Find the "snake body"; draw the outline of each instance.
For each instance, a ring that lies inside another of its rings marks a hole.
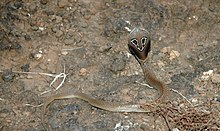
[[[159,95],[158,99],[154,100],[152,105],[157,105],[165,101],[169,96],[169,91],[165,85],[164,84],[164,83],[157,79],[155,75],[152,71],[149,65],[146,61],[147,61],[147,56],[151,49],[151,42],[149,34],[147,31],[141,28],[134,28],[130,33],[129,41],[128,42],[128,46],[131,53],[136,59],[139,63],[141,67],[147,83],[151,86],[158,90],[159,94]],[[152,108],[147,108],[150,106],[147,106],[139,104],[132,104],[128,105],[124,104],[109,102],[92,98],[86,94],[79,92],[71,91],[67,91],[69,92],[65,92],[57,94],[47,99],[44,104],[43,109],[42,120],[44,124],[44,114],[47,107],[52,101],[60,99],[75,98],[77,98],[83,100],[87,102],[91,105],[98,108],[109,111],[114,112],[150,112]],[[146,103],[146,105],[151,105],[151,103]]]

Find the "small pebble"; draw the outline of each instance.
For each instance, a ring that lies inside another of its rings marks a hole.
[[[57,37],[61,37],[63,34],[64,33],[60,30],[57,30],[55,34]]]
[[[57,3],[60,8],[62,8],[68,6],[70,5],[68,4],[70,4],[68,0],[58,0],[58,3]]]
[[[173,128],[172,131],[181,131],[177,128]]]
[[[215,83],[220,83],[220,74],[214,74],[211,78],[212,82]]]
[[[120,95],[120,99],[122,99],[122,100],[127,102],[131,102],[133,98],[131,96],[125,95]]]
[[[39,27],[39,30],[42,31],[46,28],[43,27]]]
[[[125,88],[120,91],[121,93],[126,95],[126,93],[127,95],[130,90],[129,88]]]
[[[41,0],[40,3],[44,5],[47,4],[48,0]]]
[[[107,45],[103,46],[99,46],[101,47],[97,50],[100,52],[108,52],[111,48],[112,50],[112,46],[110,45]]]
[[[220,102],[220,96],[213,99],[216,100],[214,101]]]
[[[62,22],[62,20],[63,18],[59,16],[55,16],[56,22],[58,23]]]
[[[61,54],[63,55],[67,55],[69,53],[66,51],[62,51]]]
[[[2,75],[2,79],[7,82],[12,81],[14,79],[15,75],[11,70],[5,70]]]
[[[184,105],[183,103],[178,106],[181,108],[185,108],[185,103]]]
[[[24,37],[26,41],[30,41],[31,39],[30,35],[26,34],[25,36],[24,34]]]
[[[111,70],[116,73],[118,71],[122,71],[125,67],[126,63],[124,59],[125,58],[115,58],[112,63],[111,66]]]
[[[33,26],[31,27],[33,31],[37,31],[39,28],[37,26]]]
[[[87,71],[85,68],[81,68],[79,72],[79,75],[82,76],[86,75]]]
[[[210,70],[206,72],[203,72],[203,75],[208,75],[209,76],[213,75],[213,70]]]
[[[41,57],[42,58],[43,55],[39,53],[38,53],[34,55],[34,59],[35,57],[38,61]]]
[[[165,47],[160,50],[162,53],[169,53],[171,51],[171,47]]]
[[[157,63],[160,68],[161,68],[166,65],[161,61],[159,59]]]
[[[180,56],[180,53],[177,51],[173,50],[170,52],[170,56],[169,59],[172,60]]]
[[[21,70],[25,72],[29,72],[30,65],[29,64],[25,64],[21,66]]]
[[[213,77],[213,70],[210,70],[206,72],[203,72],[203,76],[202,74],[201,79],[203,81],[207,81],[212,75]]]
[[[198,101],[198,99],[194,98],[190,101],[192,101],[192,103],[197,103]]]
[[[33,79],[33,76],[29,75],[28,74],[27,79]]]
[[[66,45],[70,45],[75,43],[74,40],[75,39],[65,39],[64,42]]]

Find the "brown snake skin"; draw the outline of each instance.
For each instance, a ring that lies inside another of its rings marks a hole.
[[[86,94],[78,92],[72,91],[65,92],[57,94],[53,96],[52,96],[46,100],[43,106],[42,121],[42,122],[45,128],[46,126],[44,123],[44,116],[47,106],[53,101],[59,99],[73,98],[77,98],[83,100],[87,102],[91,105],[98,108],[109,111],[114,112],[148,112],[152,111],[152,107],[153,108],[161,103],[165,102],[168,99],[169,95],[169,91],[166,86],[164,86],[163,82],[157,79],[150,67],[150,65],[146,62],[147,60],[148,53],[150,52],[151,48],[151,41],[149,35],[149,33],[145,30],[141,28],[134,28],[131,32],[129,37],[128,46],[131,53],[136,59],[139,63],[141,67],[146,80],[148,84],[158,90],[159,94],[160,94],[158,99],[157,99],[151,103],[146,103],[146,105],[136,104],[124,105],[124,104],[109,102],[92,98]]]

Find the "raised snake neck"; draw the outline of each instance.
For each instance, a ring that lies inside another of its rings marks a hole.
[[[149,35],[147,31],[141,28],[136,28],[131,31],[128,46],[130,51],[132,55],[134,55],[136,59],[139,63],[141,67],[146,80],[148,84],[158,90],[159,94],[159,95],[158,99],[157,99],[151,103],[146,103],[146,105],[152,105],[151,107],[140,104],[124,104],[109,102],[92,98],[86,94],[78,92],[73,91],[69,91],[57,94],[53,96],[52,96],[46,100],[43,106],[42,121],[44,125],[44,115],[47,107],[52,101],[60,99],[75,98],[77,98],[83,100],[87,102],[91,105],[98,108],[109,111],[114,112],[151,112],[153,107],[159,105],[168,99],[169,95],[169,91],[165,85],[159,80],[156,77],[149,65],[146,61],[148,54],[150,51],[151,46],[150,39]]]

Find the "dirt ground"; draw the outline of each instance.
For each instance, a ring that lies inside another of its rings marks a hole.
[[[81,100],[76,99],[58,100],[50,104],[45,114],[45,123],[50,126],[52,130],[60,130],[83,131],[87,130],[126,131],[157,130],[165,131],[170,129],[174,131],[183,130],[220,130],[220,23],[220,0],[189,0],[185,1],[173,0],[101,0],[1,0],[0,5],[0,85],[0,130],[4,131],[21,130],[31,131],[44,130],[41,119],[42,105],[47,98],[57,93],[69,90],[74,90],[82,92],[99,99],[124,103],[145,103],[155,99],[157,91],[146,87],[139,83],[145,83],[142,71],[134,57],[130,55],[127,46],[129,30],[137,26],[147,29],[151,33],[152,45],[151,55],[149,61],[157,77],[164,81],[169,88],[177,91],[185,96],[189,103],[181,96],[173,91],[170,98],[171,104],[164,108],[151,113],[115,113],[98,109]],[[61,77],[50,86],[54,78],[40,73],[57,74],[64,72],[68,74],[60,89],[54,91],[62,81]],[[28,74],[23,72],[33,72]]]

